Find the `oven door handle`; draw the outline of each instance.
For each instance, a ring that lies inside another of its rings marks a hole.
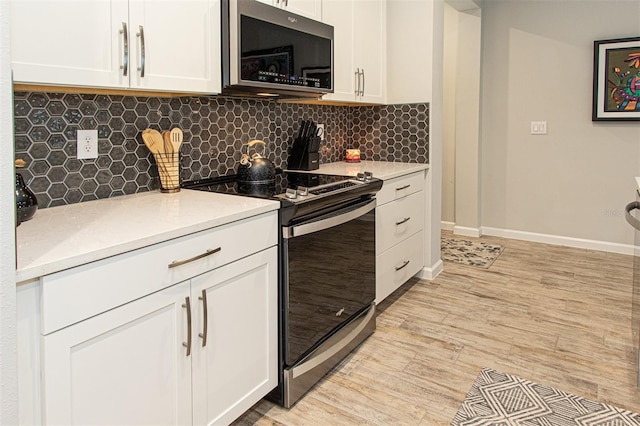
[[[309,223],[287,227],[283,227],[283,238],[287,239],[297,237],[331,228],[348,222],[357,218],[373,210],[376,206],[376,199],[373,199],[366,204],[358,208],[352,210],[348,210],[344,213],[326,219],[315,221]]]

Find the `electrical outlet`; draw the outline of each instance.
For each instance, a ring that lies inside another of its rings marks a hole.
[[[322,141],[324,141],[325,137],[324,124],[317,124],[318,133],[317,131],[317,133]]]
[[[98,137],[97,130],[77,130],[77,159],[94,159],[98,157]]]
[[[534,135],[543,135],[547,134],[547,122],[545,121],[532,121],[531,124],[531,134]]]

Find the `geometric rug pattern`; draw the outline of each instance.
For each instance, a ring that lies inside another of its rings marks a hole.
[[[466,240],[447,238],[441,238],[441,254],[442,260],[476,267],[489,268],[502,252],[504,247],[490,244],[479,242],[474,242]]]
[[[590,400],[491,369],[485,367],[480,373],[452,421],[451,426],[509,426],[513,425],[534,426],[573,426],[577,425],[594,426],[640,426],[640,414]]]

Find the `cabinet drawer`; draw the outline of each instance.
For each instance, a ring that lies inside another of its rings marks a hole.
[[[376,196],[378,206],[406,196],[424,189],[425,181],[424,171],[421,171],[384,181],[381,189]]]
[[[376,208],[376,253],[379,254],[387,250],[418,231],[423,229],[425,208],[424,192],[422,191],[383,205]]]
[[[63,271],[43,277],[41,285],[42,303],[42,333],[46,334],[151,293],[277,244],[278,219],[276,211],[257,216],[217,227]],[[183,261],[194,259],[175,267],[168,266],[176,261]],[[207,251],[215,251],[207,256]]]
[[[404,241],[381,254],[377,256],[376,269],[376,303],[379,303],[422,269],[424,260],[424,250],[423,231],[420,231]]]

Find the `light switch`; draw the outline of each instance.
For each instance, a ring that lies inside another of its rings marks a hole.
[[[547,133],[547,122],[545,121],[532,121],[531,124],[531,134],[534,135],[546,135]]]

